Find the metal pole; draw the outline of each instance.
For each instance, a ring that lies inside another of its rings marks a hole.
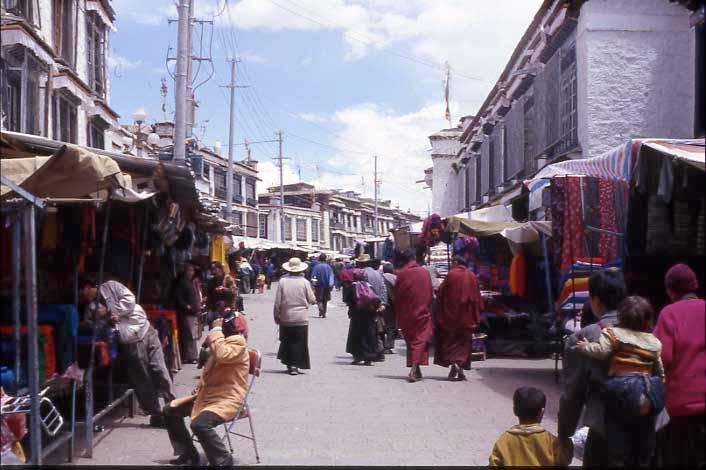
[[[177,8],[178,12],[178,43],[176,71],[175,108],[175,114],[174,123],[175,127],[174,136],[174,161],[185,161],[186,151],[185,145],[186,133],[186,118],[188,67],[189,57],[191,50],[191,46],[189,42],[189,37],[190,19],[189,15],[191,0],[179,0]]]
[[[30,464],[35,465],[42,465],[40,404],[39,391],[39,351],[37,321],[36,260],[35,206],[28,203],[23,212],[25,268],[24,272],[25,278],[26,315],[27,323],[28,361],[28,374],[30,401],[30,443],[31,455]]]
[[[378,233],[378,176],[377,167],[378,157],[374,155],[374,228],[373,233],[376,237]]]
[[[188,43],[187,68],[186,91],[185,131],[185,137],[189,138],[193,136],[193,129],[195,117],[194,96],[193,90],[192,75],[193,70],[192,67],[193,62],[192,57],[193,53],[192,48],[194,24],[193,18],[194,0],[189,1],[188,20]]]
[[[17,391],[20,387],[21,369],[21,333],[20,300],[21,266],[20,257],[21,223],[21,214],[18,212],[14,218],[12,249],[13,283],[13,296],[12,303],[14,332],[15,352],[15,365],[14,369],[15,375],[15,387]]]
[[[226,205],[226,217],[230,224],[232,222],[232,211],[233,189],[233,163],[234,131],[235,109],[235,92],[236,62],[235,57],[229,60],[231,67],[231,80],[229,85],[230,91],[230,108],[229,131],[228,163],[226,179],[227,198]]]
[[[549,270],[550,268],[548,255],[547,242],[547,235],[541,232],[543,255],[546,267],[545,272],[545,278],[547,289],[549,311],[552,313],[554,312],[553,296],[552,291],[550,274]]]
[[[283,163],[283,133],[281,130],[277,132],[279,149],[279,155],[278,159],[279,163],[280,191],[280,224],[281,242],[285,244],[285,218],[284,195]]]
[[[138,276],[136,288],[136,301],[139,305],[141,298],[142,281],[143,279],[144,263],[146,247],[148,230],[149,212],[149,207],[147,204],[145,207],[145,215],[143,221],[143,234],[142,238],[140,256],[138,272]]]
[[[97,318],[93,318],[93,328],[90,354],[88,367],[85,374],[86,379],[85,390],[85,408],[86,456],[92,459],[93,451],[94,417],[93,375],[94,369],[94,359],[96,343],[97,329]],[[98,278],[97,282],[99,288],[103,281],[105,257],[107,249],[107,235],[109,226],[111,210],[111,198],[107,200],[102,237],[101,254],[100,256]]]

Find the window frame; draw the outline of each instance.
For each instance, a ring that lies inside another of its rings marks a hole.
[[[46,112],[46,86],[41,86],[40,77],[44,74],[48,74],[48,66],[42,62],[29,48],[19,45],[8,46],[2,49],[2,58],[0,62],[1,106],[4,115],[6,130],[36,135],[44,135]]]
[[[297,217],[295,220],[295,231],[296,241],[304,242],[308,241],[307,232],[307,219],[305,218]],[[301,227],[303,227],[303,232],[299,232]]]
[[[319,242],[320,240],[320,226],[322,225],[320,220],[316,219],[311,219],[311,224],[312,242]]]
[[[285,230],[284,237],[285,241],[292,241],[292,217],[290,216],[285,215],[284,218],[284,232]]]
[[[258,214],[258,234],[259,238],[268,239],[268,214]]]
[[[87,146],[92,148],[105,149],[105,133],[110,126],[103,119],[98,116],[93,116],[88,119],[87,126]]]
[[[87,59],[87,68],[89,85],[93,91],[101,97],[105,97],[107,89],[106,70],[106,59],[107,27],[98,13],[94,11],[86,11],[86,33],[87,43],[86,47]]]
[[[78,9],[77,0],[56,0],[52,3],[53,13],[53,45],[57,56],[67,65],[73,69],[76,70],[77,39]],[[67,7],[71,9],[69,13],[65,14]]]
[[[52,112],[53,132],[53,138],[58,141],[76,144],[78,143],[78,107],[81,101],[63,89],[58,89],[54,91]]]

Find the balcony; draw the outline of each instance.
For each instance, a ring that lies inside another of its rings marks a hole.
[[[344,230],[346,229],[345,225],[341,222],[330,222],[330,228],[333,229]]]
[[[257,199],[248,197],[246,200],[247,205],[254,207],[258,206],[257,205]]]
[[[242,195],[236,194],[234,194],[233,197],[233,202],[240,204],[244,203],[243,202],[243,198]]]

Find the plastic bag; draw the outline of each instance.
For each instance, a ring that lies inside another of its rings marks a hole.
[[[586,442],[589,430],[589,427],[584,426],[576,431],[573,436],[570,437],[574,447],[574,457],[578,459],[583,460],[583,456]]]

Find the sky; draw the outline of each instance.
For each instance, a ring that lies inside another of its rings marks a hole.
[[[193,54],[213,60],[203,62],[195,77],[197,108],[194,133],[208,147],[220,141],[225,154],[228,148],[229,90],[222,87],[230,81],[229,57],[237,57],[236,83],[245,87],[236,89],[235,143],[275,140],[278,129],[284,132],[285,184],[304,181],[323,189],[353,190],[372,198],[374,190],[374,155],[378,155],[380,198],[424,216],[431,203],[431,191],[415,181],[423,179],[425,168],[431,167],[429,135],[449,125],[444,116],[445,62],[451,67],[450,108],[454,126],[461,116],[475,114],[496,81],[542,1],[538,0],[195,0],[195,18],[214,22],[195,29]],[[167,56],[175,57],[177,28],[175,0],[113,0],[117,20],[109,45],[110,104],[121,116],[121,123],[131,123],[133,113],[141,107],[147,112],[147,123],[164,120],[160,87],[163,78],[168,86],[166,118],[173,119],[174,61],[167,63]],[[259,160],[260,192],[278,183],[277,143],[251,144],[252,159]],[[245,146],[235,146],[235,159],[245,159]]]

